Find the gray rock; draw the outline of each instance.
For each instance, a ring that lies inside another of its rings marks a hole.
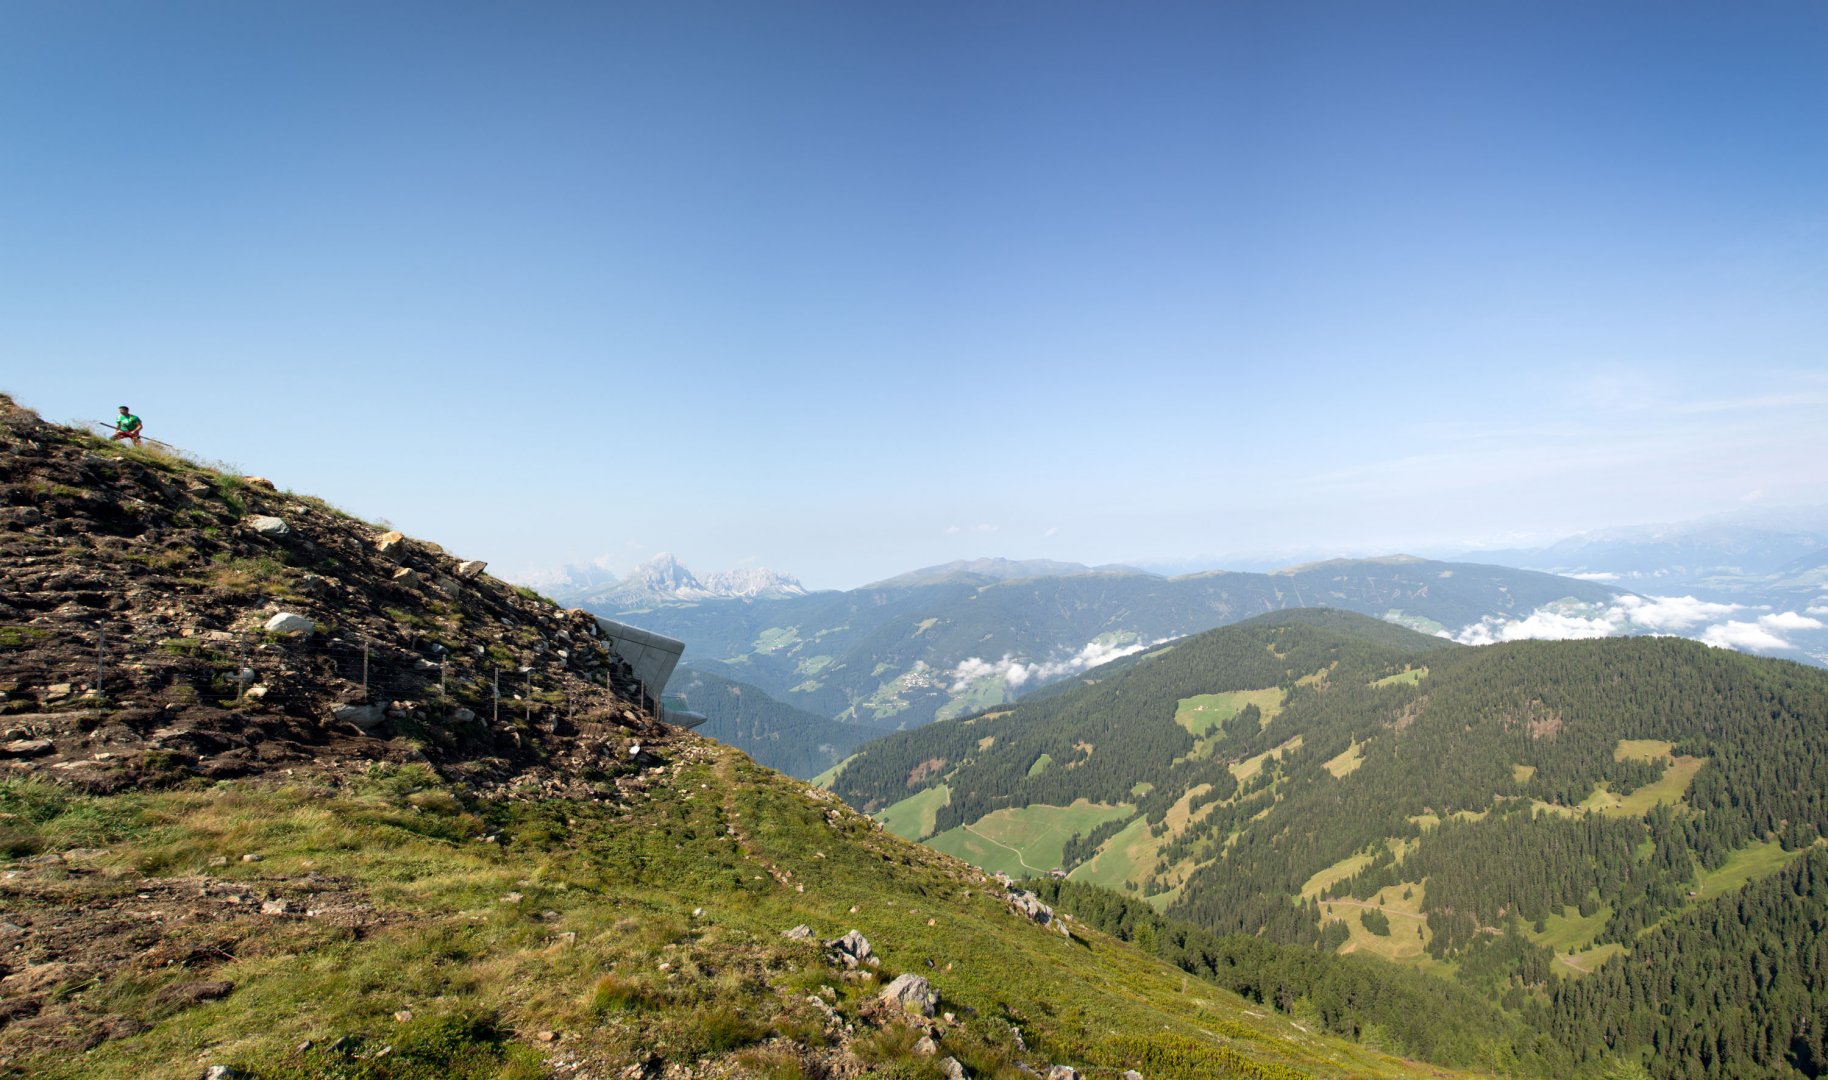
[[[291,528],[286,521],[278,517],[263,515],[258,515],[249,518],[245,523],[248,528],[260,535],[274,538],[286,536],[291,532]]]
[[[809,926],[805,924],[801,924],[783,932],[783,936],[791,940],[806,940],[812,937],[813,933]]]
[[[51,739],[19,739],[0,745],[0,755],[12,757],[31,757],[51,752],[55,746]]]
[[[940,1062],[941,1072],[950,1080],[968,1080],[969,1074],[963,1065],[956,1058],[948,1056]]]
[[[480,575],[486,568],[488,564],[481,560],[468,560],[459,562],[456,567],[455,572],[459,578],[470,579]]]
[[[1046,1080],[1080,1080],[1080,1074],[1073,1067],[1062,1065],[1053,1065],[1046,1074]]]
[[[940,996],[924,977],[909,973],[897,977],[878,996],[886,1003],[899,1005],[904,1011],[925,1016],[932,1016]]]
[[[284,899],[276,899],[263,902],[260,910],[263,915],[275,916],[289,913],[290,909],[289,903]]]
[[[416,571],[409,568],[402,567],[394,572],[391,577],[392,583],[403,586],[412,586],[418,584],[420,580],[420,576]]]
[[[1121,1075],[1121,1080],[1145,1080],[1140,1072],[1132,1069],[1124,1071]]]
[[[203,1080],[234,1080],[239,1074],[229,1066],[221,1065],[214,1065],[208,1067],[203,1074]]]
[[[397,531],[388,531],[376,539],[376,550],[384,556],[395,558],[401,557],[405,554],[406,539],[403,534]]]
[[[281,612],[272,616],[264,625],[264,630],[271,633],[286,634],[300,634],[309,635],[315,632],[316,626],[315,621],[304,615],[291,612]]]
[[[344,704],[333,709],[333,717],[339,721],[349,723],[365,731],[378,727],[385,719],[385,710],[379,705]]]
[[[936,1055],[938,1051],[938,1044],[930,1035],[924,1035],[914,1044],[913,1051],[916,1055],[928,1057]]]
[[[868,964],[873,958],[873,951],[869,942],[858,930],[852,929],[840,938],[826,943],[827,947],[835,950],[837,959],[842,961],[847,968],[855,968],[862,964]]]

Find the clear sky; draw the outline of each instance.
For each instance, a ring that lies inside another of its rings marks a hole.
[[[1676,3],[382,3],[15,1],[0,7],[0,387],[54,419],[100,419],[131,403],[155,435],[515,571],[602,556],[618,567],[665,548],[699,570],[761,563],[840,587],[960,556],[998,555],[1106,562],[1281,551],[1363,553],[1552,537],[1581,529],[1828,498],[1828,7],[1818,2]]]

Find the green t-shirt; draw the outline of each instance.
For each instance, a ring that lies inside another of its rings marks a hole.
[[[120,416],[117,420],[117,430],[122,431],[131,431],[140,427],[141,423],[140,418],[131,414]]]

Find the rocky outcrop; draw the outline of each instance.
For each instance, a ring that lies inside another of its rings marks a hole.
[[[0,395],[0,675],[0,776],[32,773],[93,790],[375,760],[427,760],[450,775],[495,785],[531,773],[533,791],[590,787],[585,775],[614,778],[666,757],[667,730],[637,707],[633,675],[601,643],[594,618],[517,591],[484,573],[483,561],[458,559],[435,545],[357,521],[316,500],[179,459],[134,452],[42,420]],[[622,754],[631,740],[647,746],[646,765]]]
[[[939,995],[925,978],[911,973],[907,973],[899,976],[880,992],[879,998],[885,1003],[899,1007],[902,1011],[926,1017],[933,1015],[939,1000]]]

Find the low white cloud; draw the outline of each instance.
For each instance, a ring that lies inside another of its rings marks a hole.
[[[961,527],[955,524],[946,527],[944,532],[948,534],[956,534],[961,532]]]
[[[1822,629],[1824,625],[1823,621],[1792,611],[1762,615],[1758,621],[1758,625],[1768,630],[1805,630]]]
[[[1828,615],[1828,605],[1817,605],[1806,608],[1806,613],[1810,615]]]
[[[1694,597],[1620,596],[1605,604],[1567,601],[1544,606],[1521,618],[1490,616],[1455,633],[1442,635],[1465,644],[1482,645],[1529,639],[1583,639],[1640,634],[1682,634],[1718,647],[1760,652],[1794,649],[1785,632],[1828,629],[1828,624],[1812,615],[1828,615],[1828,608],[1810,608],[1806,614],[1794,611],[1768,612],[1752,618],[1727,618],[1753,610],[1745,605],[1705,601]]]
[[[1672,597],[1635,596],[1617,597],[1616,606],[1624,611],[1628,622],[1653,631],[1679,631],[1713,621],[1743,609],[1741,605],[1702,601],[1692,596]]]
[[[1787,641],[1754,622],[1728,621],[1708,628],[1700,640],[1711,646],[1747,651],[1769,651],[1786,649],[1791,646]]]
[[[1040,662],[1026,661],[1007,654],[995,662],[973,657],[955,666],[949,673],[952,693],[962,693],[974,682],[992,676],[998,677],[1013,689],[1032,683],[1038,685],[1057,680],[1142,651],[1170,640],[1164,638],[1149,642],[1138,641],[1125,644],[1093,640],[1070,655]]]
[[[1610,582],[1620,580],[1619,573],[1598,571],[1599,572],[1578,572],[1570,573],[1563,575],[1577,580]]]

